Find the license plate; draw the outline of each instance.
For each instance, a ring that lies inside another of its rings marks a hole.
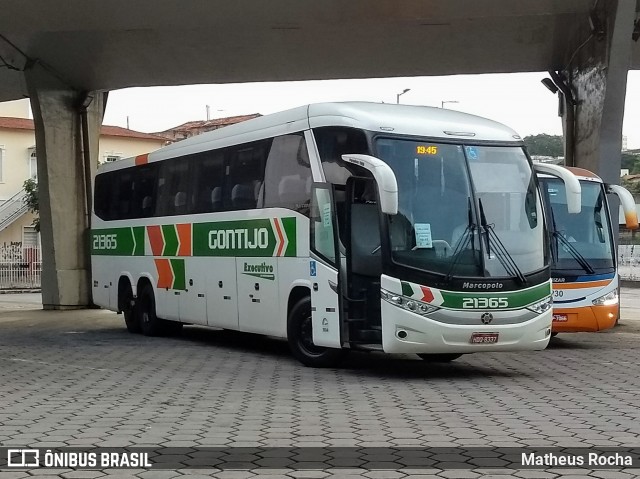
[[[470,340],[470,344],[490,344],[498,342],[499,333],[472,333]]]
[[[568,317],[567,314],[553,314],[553,322],[566,322],[568,321]]]

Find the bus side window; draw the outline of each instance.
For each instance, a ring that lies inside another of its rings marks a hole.
[[[156,210],[156,216],[169,216],[179,214],[183,214],[187,212],[187,205],[189,176],[188,175],[189,163],[183,158],[176,158],[162,162],[158,179],[158,190]]]
[[[192,179],[190,183],[194,185],[193,192],[193,213],[205,213],[219,211],[222,209],[222,188],[224,180],[224,154],[219,151],[208,151],[194,156],[192,160],[191,177]]]
[[[97,216],[103,220],[111,220],[111,208],[110,210],[111,200],[110,196],[112,191],[110,187],[110,180],[113,175],[112,173],[103,173],[105,174],[96,175],[94,193],[94,211]]]
[[[112,215],[114,219],[128,219],[132,218],[133,177],[132,170],[133,169],[124,170],[117,178],[117,182],[114,186],[114,200],[112,206]]]
[[[287,208],[308,216],[311,196],[311,187],[312,181],[310,165],[306,143],[302,133],[295,133],[274,138],[268,156],[266,165],[263,197],[258,198],[258,206]]]
[[[265,162],[268,148],[271,140],[264,140],[229,148],[227,151],[229,167],[224,190],[224,208],[232,210],[251,209],[256,208],[264,177]]]
[[[133,183],[132,210],[132,217],[137,218],[144,218],[153,216],[155,209],[155,190],[156,179],[158,163],[151,163],[146,165],[134,167],[133,172],[134,179]]]

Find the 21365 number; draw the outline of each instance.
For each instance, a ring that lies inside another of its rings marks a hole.
[[[509,306],[507,298],[463,298],[463,309],[487,309],[485,308],[497,309],[508,308]]]
[[[94,235],[93,242],[93,250],[113,250],[117,249],[117,234],[101,234],[99,235]]]

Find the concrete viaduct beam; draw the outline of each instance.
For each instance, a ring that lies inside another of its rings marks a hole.
[[[90,306],[90,261],[88,244],[91,204],[91,183],[97,167],[99,134],[106,98],[103,94],[88,94],[75,91],[46,69],[36,63],[26,68],[25,77],[35,121],[40,210],[40,225],[43,245],[42,296],[44,309],[66,309]]]
[[[581,167],[594,171],[607,182],[617,184],[620,180],[622,127],[626,92],[627,76],[630,67],[633,47],[632,36],[637,6],[636,0],[600,0],[591,15],[593,28],[580,30],[577,34],[581,36],[581,46],[570,55],[565,71],[560,74],[570,90],[563,95],[564,103],[563,123],[565,135],[565,149],[567,165]]]

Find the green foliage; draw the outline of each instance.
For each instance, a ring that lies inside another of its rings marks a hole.
[[[524,142],[530,155],[535,156],[548,156],[557,158],[564,155],[563,138],[561,135],[537,134],[539,135],[531,135],[524,138]]]
[[[629,169],[629,174],[640,174],[640,155],[636,155],[622,152],[621,157],[621,169]]]
[[[37,214],[32,223],[38,233],[40,230],[40,220],[38,215],[39,211],[38,186],[38,182],[31,178],[23,182],[23,188],[26,193],[24,200],[30,212]]]
[[[628,190],[636,199],[636,202],[640,197],[640,182],[638,181],[630,181],[626,179],[622,178],[621,181],[621,186],[622,186]]]

